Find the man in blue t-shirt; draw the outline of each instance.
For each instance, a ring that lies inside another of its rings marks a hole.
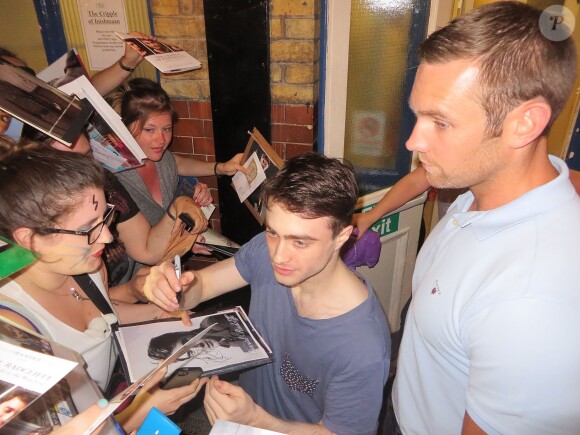
[[[249,317],[272,349],[276,361],[241,374],[239,387],[213,377],[206,386],[205,408],[212,425],[218,418],[284,433],[295,432],[353,434],[376,434],[384,384],[388,375],[390,356],[390,335],[383,311],[371,287],[345,266],[339,255],[340,249],[350,236],[352,229],[350,223],[358,194],[353,169],[341,162],[315,153],[307,153],[289,160],[276,176],[265,183],[262,193],[266,207],[266,230],[241,248],[235,257],[198,271],[183,273],[181,284],[191,286],[184,290],[185,307],[193,307],[202,302],[250,283],[252,292]],[[166,279],[173,288],[181,288],[172,268],[165,264],[153,270],[151,280]]]

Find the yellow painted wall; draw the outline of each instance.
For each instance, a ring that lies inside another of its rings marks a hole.
[[[37,72],[43,69],[47,66],[47,61],[38,23],[36,19],[36,13],[32,1],[26,0],[2,0],[2,24],[0,27],[0,46],[13,52]]]

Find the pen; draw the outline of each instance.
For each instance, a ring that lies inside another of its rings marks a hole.
[[[181,260],[179,255],[174,256],[174,266],[177,278],[180,279],[181,277]],[[176,293],[176,297],[180,308],[181,308],[182,294],[181,290],[180,292]]]

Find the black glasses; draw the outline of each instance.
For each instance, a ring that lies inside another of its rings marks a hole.
[[[109,226],[114,218],[114,213],[115,206],[107,203],[107,210],[103,219],[103,220],[91,228],[87,230],[70,230],[55,228],[43,228],[37,229],[37,231],[49,234],[49,233],[68,234],[86,236],[88,240],[88,244],[91,245],[97,241],[102,232],[104,225]]]

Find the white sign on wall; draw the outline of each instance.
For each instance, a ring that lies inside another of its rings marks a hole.
[[[122,56],[124,52],[124,43],[115,34],[115,32],[127,33],[127,25],[123,0],[77,0],[79,9],[81,23],[89,61],[89,68],[92,70],[101,70],[110,66]]]

